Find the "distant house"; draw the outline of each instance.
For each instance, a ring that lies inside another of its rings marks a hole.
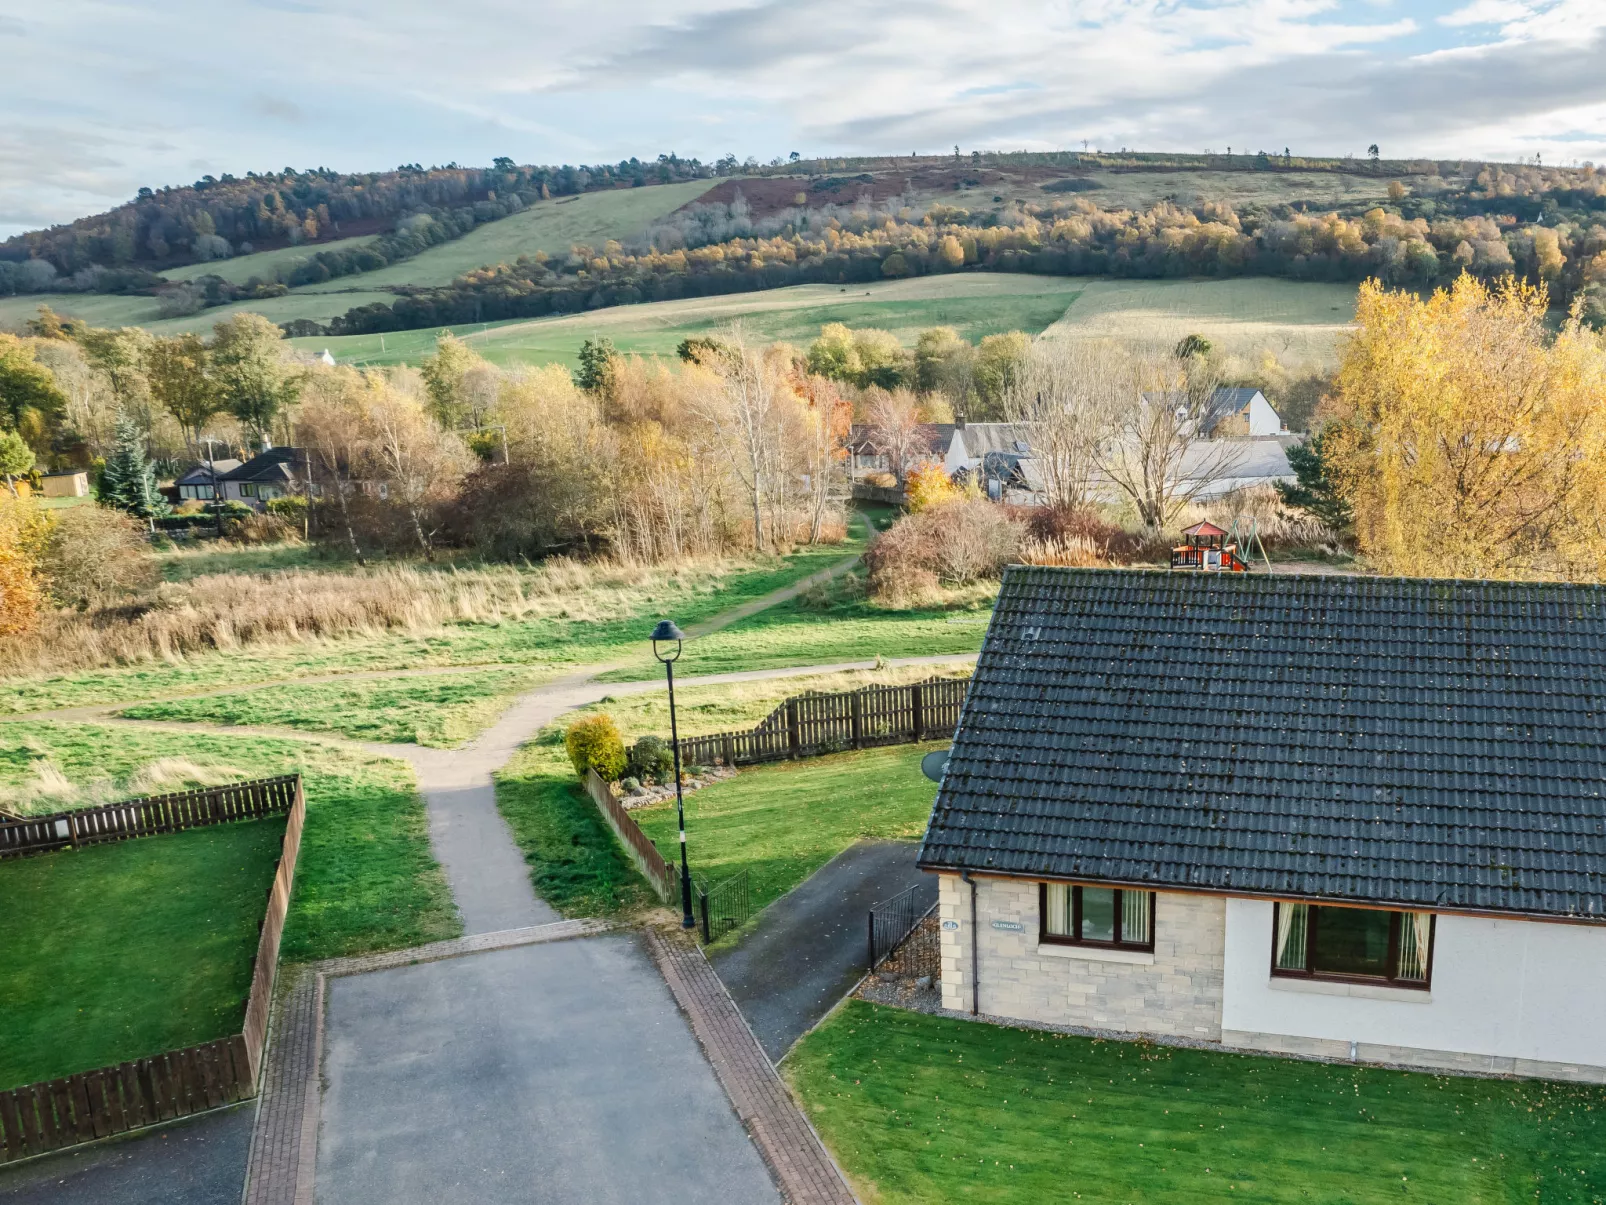
[[[220,458],[213,461],[198,463],[175,480],[175,485],[180,501],[198,500],[210,502],[216,495],[216,483],[213,476],[220,478],[240,466],[241,461],[233,458]]]
[[[1212,438],[1255,438],[1272,437],[1287,433],[1281,418],[1260,390],[1251,388],[1218,388],[1213,393],[1210,407],[1211,417],[1206,433]]]
[[[889,456],[866,425],[856,424],[850,430],[847,446],[850,459],[850,474],[855,480],[872,473],[893,472],[893,467]],[[955,431],[955,424],[923,423],[916,428],[914,463],[923,460],[945,460]]]
[[[308,493],[309,463],[306,451],[300,448],[281,447],[268,449],[217,477],[223,500],[240,500],[260,511],[273,498]]]
[[[67,498],[87,497],[90,492],[88,473],[82,470],[65,470],[43,474],[41,478],[41,491],[44,497]]]
[[[943,1006],[998,1018],[1216,1043],[1223,1047],[1450,1070],[1606,1082],[1606,791],[1606,587],[1324,576],[1166,573],[1015,566],[1006,572],[918,861],[938,876]]]

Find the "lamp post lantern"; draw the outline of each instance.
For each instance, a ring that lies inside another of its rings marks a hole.
[[[650,636],[654,657],[665,665],[669,700],[680,853],[681,877],[680,889],[683,906],[682,926],[687,930],[695,926],[691,900],[691,883],[687,853],[681,773],[681,763],[673,685],[673,664],[681,654],[685,635],[673,621],[665,619],[659,622]],[[667,647],[671,642],[674,647],[671,653]]]

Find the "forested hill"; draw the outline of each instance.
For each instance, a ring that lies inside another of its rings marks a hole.
[[[111,211],[52,228],[15,236],[0,244],[0,269],[27,276],[14,291],[41,291],[57,279],[87,272],[107,279],[73,281],[75,288],[109,292],[150,287],[151,275],[170,268],[288,246],[318,243],[394,230],[398,219],[416,213],[449,214],[468,208],[477,222],[501,217],[543,197],[710,177],[733,164],[706,165],[670,154],[647,161],[632,158],[616,164],[581,166],[521,166],[501,157],[489,168],[403,166],[388,172],[343,173],[323,168],[204,178],[191,185],[158,189],[142,188],[133,200]]]

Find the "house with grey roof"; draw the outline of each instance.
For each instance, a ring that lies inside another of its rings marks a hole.
[[[1231,1048],[1462,1071],[1606,1082],[1606,746],[1606,587],[1330,576],[1212,575],[1013,566],[1007,573],[963,711],[919,861],[940,879],[943,1006],[990,1017],[1209,1043]]]
[[[310,467],[305,449],[290,447],[270,447],[226,472],[218,472],[217,483],[223,499],[242,501],[260,511],[274,498],[309,493]]]
[[[1265,438],[1287,433],[1281,418],[1260,389],[1245,387],[1219,387],[1212,394],[1207,434],[1212,438]]]

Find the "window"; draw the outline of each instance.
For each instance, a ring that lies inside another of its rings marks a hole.
[[[1154,893],[1110,888],[1076,886],[1062,883],[1040,884],[1040,941],[1054,943],[1107,946],[1152,950],[1154,945]]]
[[[181,498],[202,500],[211,499],[213,495],[213,487],[209,484],[202,485],[180,485],[179,490]]]
[[[1381,983],[1424,990],[1429,987],[1434,920],[1432,914],[1280,903],[1275,905],[1271,970],[1274,975]]]

